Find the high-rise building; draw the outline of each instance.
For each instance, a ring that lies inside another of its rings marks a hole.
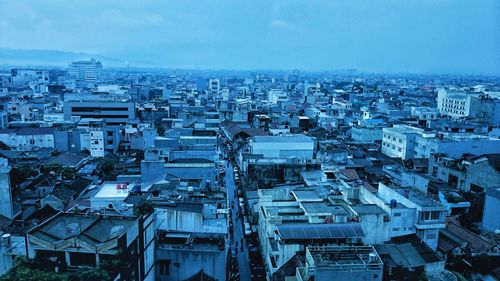
[[[0,215],[7,217],[7,218],[12,219],[17,215],[21,208],[15,208],[14,205],[11,187],[9,174],[11,169],[8,164],[8,160],[4,158],[0,158]]]
[[[208,87],[209,93],[209,94],[211,97],[216,96],[219,94],[220,88],[220,80],[218,79],[211,79],[210,78]]]
[[[69,77],[74,78],[79,84],[93,83],[97,82],[101,73],[103,67],[101,63],[93,58],[87,61],[75,61],[70,64],[68,72]]]
[[[109,101],[103,100],[99,101],[83,100],[79,101],[75,100],[64,101],[64,108],[63,106],[65,120],[75,120],[85,118],[93,118],[104,119],[109,126],[123,125],[131,120],[135,120],[136,117],[135,112],[135,103],[131,101]]]

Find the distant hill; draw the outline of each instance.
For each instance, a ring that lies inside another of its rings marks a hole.
[[[87,60],[91,58],[101,61],[104,67],[127,67],[127,61],[120,59],[107,57],[95,54],[67,52],[63,51],[34,49],[20,49],[0,48],[0,65],[14,65],[37,66],[57,66],[66,67],[71,61],[80,60]]]

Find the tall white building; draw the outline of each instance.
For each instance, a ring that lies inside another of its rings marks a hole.
[[[209,96],[214,97],[218,96],[220,89],[220,80],[218,79],[210,79],[208,85]]]
[[[93,58],[88,61],[74,61],[69,65],[68,74],[72,78],[74,78],[77,82],[84,83],[93,83],[97,81],[102,71],[103,66],[102,66],[101,62],[97,61]]]
[[[500,124],[500,94],[497,92],[469,92],[454,90],[439,89],[437,99],[437,107],[441,115],[449,116],[453,118],[460,118],[464,117],[473,118],[479,121],[487,122],[496,125]]]
[[[105,153],[105,142],[103,125],[102,120],[95,120],[95,122],[89,122],[90,138],[90,153],[92,157],[104,157]]]
[[[479,93],[468,93],[464,91],[440,89],[438,91],[437,102],[437,106],[440,114],[456,118],[465,117],[474,117],[479,110]]]
[[[414,153],[415,139],[417,135],[424,133],[423,129],[413,127],[406,125],[395,125],[390,128],[384,128],[382,134],[383,134],[382,143],[382,153],[390,157],[396,158],[400,158],[406,160],[412,157]]]
[[[15,209],[12,195],[12,191],[10,183],[10,178],[9,174],[10,172],[10,168],[8,164],[8,160],[4,158],[0,158],[0,215],[4,216],[12,220],[18,213]]]

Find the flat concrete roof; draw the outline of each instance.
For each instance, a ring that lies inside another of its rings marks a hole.
[[[127,197],[132,186],[125,183],[104,183],[99,189],[99,190],[94,196],[94,198],[123,198]],[[126,184],[126,188],[122,188],[122,184]],[[120,187],[117,186],[120,185]]]
[[[313,140],[311,137],[303,135],[291,135],[287,136],[255,136],[254,138],[254,142],[313,142]]]

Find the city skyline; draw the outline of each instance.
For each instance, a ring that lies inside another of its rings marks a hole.
[[[95,54],[130,62],[130,66],[142,66],[168,68],[205,69],[278,70],[299,69],[307,71],[328,71],[342,69],[355,69],[366,72],[394,72],[498,75],[500,71],[500,40],[499,19],[500,3],[496,1],[483,1],[479,4],[473,1],[413,1],[402,3],[394,1],[349,1],[319,1],[312,4],[298,1],[286,2],[276,1],[231,3],[226,1],[186,3],[176,1],[139,3],[110,1],[95,5],[54,1],[48,3],[5,1],[0,16],[0,47],[15,49],[42,49]],[[24,13],[9,13],[8,10],[18,10]]]

